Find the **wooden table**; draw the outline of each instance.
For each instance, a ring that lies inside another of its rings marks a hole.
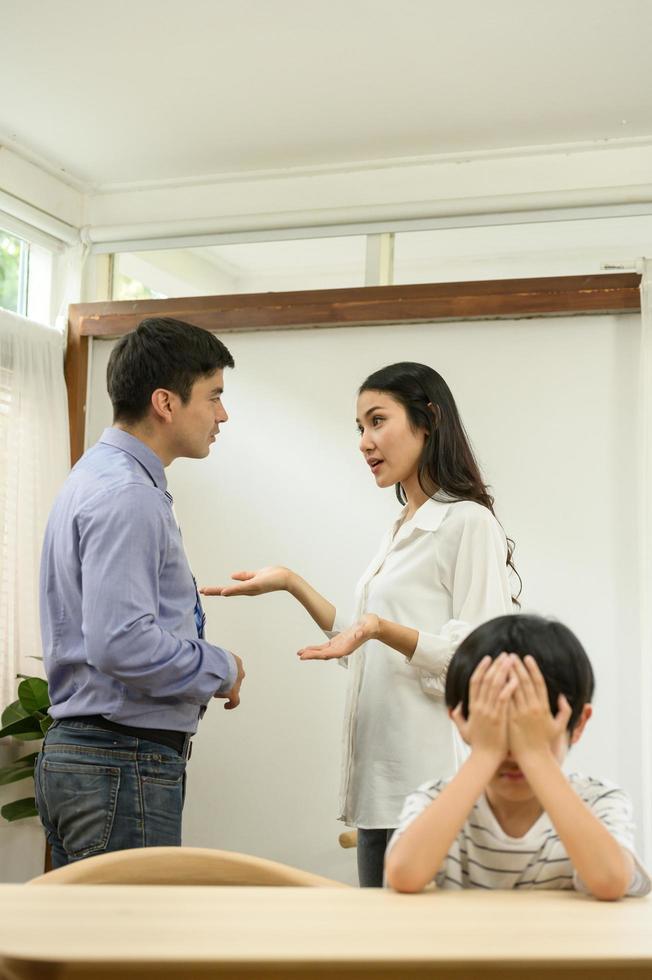
[[[40,886],[0,885],[0,976],[5,980],[67,980],[71,978],[183,978],[207,977],[267,980],[337,977],[342,980],[367,977],[381,980],[432,977],[465,980],[489,977],[561,980],[580,977],[607,978],[652,977],[652,897],[603,904],[570,892],[432,892],[410,897],[379,890],[287,888],[116,886]]]

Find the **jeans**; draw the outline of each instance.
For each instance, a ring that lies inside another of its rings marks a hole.
[[[51,851],[53,868],[104,852],[139,847],[180,845],[182,812],[185,793],[185,759],[173,748],[136,737],[104,730],[90,724],[64,720],[53,722],[47,733],[35,766],[35,787],[36,803]]]
[[[394,828],[386,829],[368,829],[358,828],[357,835],[357,860],[359,883],[361,888],[372,887],[381,888],[383,884],[385,851],[391,837],[394,832]]]

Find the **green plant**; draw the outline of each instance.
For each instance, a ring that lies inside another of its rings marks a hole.
[[[42,740],[52,720],[46,711],[50,704],[47,682],[39,677],[24,677],[18,688],[18,699],[6,707],[1,714],[0,738],[11,736],[21,741]],[[0,786],[33,777],[34,767],[38,752],[33,752],[19,758],[6,767],[0,769]],[[0,810],[1,817],[11,822],[37,815],[34,796],[19,799],[5,805]]]

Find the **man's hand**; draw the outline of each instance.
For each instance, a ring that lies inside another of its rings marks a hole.
[[[224,706],[225,710],[230,710],[236,708],[240,702],[240,688],[245,676],[245,673],[242,660],[239,656],[232,654],[236,662],[237,670],[237,678],[235,683],[229,692],[225,693],[216,693],[213,698],[220,699],[227,700]]]
[[[239,584],[227,586],[203,587],[199,590],[204,596],[254,596],[276,591],[282,591],[287,589],[291,573],[289,569],[281,566],[270,566],[254,571],[240,571],[232,574],[231,578]]]
[[[494,756],[497,767],[508,753],[508,721],[510,702],[516,687],[516,680],[511,669],[510,655],[503,653],[494,660],[487,656],[481,660],[472,674],[469,686],[469,710],[467,719],[463,718],[462,703],[458,704],[451,716],[464,740],[471,745],[472,751]]]
[[[562,693],[559,697],[557,714],[553,717],[550,710],[548,695],[545,681],[537,664],[533,657],[527,655],[523,660],[515,654],[510,654],[510,666],[513,676],[518,681],[512,694],[509,715],[509,746],[514,757],[522,768],[525,760],[533,755],[554,751],[555,746],[565,735],[568,723],[572,713],[571,707]]]
[[[306,647],[297,652],[298,657],[302,660],[320,660],[339,659],[352,653],[367,641],[376,637],[379,631],[379,620],[377,615],[369,613],[364,615],[356,624],[339,633],[325,644]]]

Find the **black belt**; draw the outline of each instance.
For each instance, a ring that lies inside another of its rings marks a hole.
[[[59,723],[73,722],[83,723],[121,734],[127,735],[164,745],[173,749],[185,758],[190,758],[190,742],[191,734],[179,731],[142,728],[127,726],[108,720],[99,715],[86,716],[65,717],[56,719]]]

